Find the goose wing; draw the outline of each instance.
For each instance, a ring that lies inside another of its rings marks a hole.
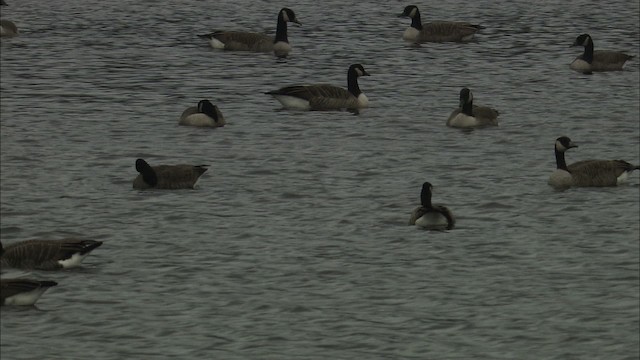
[[[232,50],[259,51],[263,51],[265,52],[273,50],[273,38],[265,34],[252,32],[228,31],[217,31],[210,34],[210,35],[225,44],[225,49]]]
[[[573,178],[574,183],[579,186],[612,186],[617,185],[618,177],[622,175],[624,172],[631,171],[639,168],[623,160],[584,160],[572,164],[567,167]]]
[[[616,51],[604,50],[595,50],[593,56],[593,61],[592,66],[614,66],[621,67],[627,61],[634,57],[621,52]]]
[[[412,212],[408,225],[415,225],[416,221],[420,218],[426,213],[426,209],[424,207],[420,206],[416,208],[412,211]]]
[[[455,220],[451,212],[446,206],[442,205],[434,205],[433,207],[435,211],[439,212],[442,215],[447,219],[447,229],[449,230],[453,228],[455,224]]]
[[[27,293],[37,289],[45,287],[46,288],[57,285],[56,281],[44,281],[20,278],[15,279],[4,279],[0,280],[0,290],[2,302],[7,298],[23,293]]]
[[[466,22],[442,21],[436,21],[424,24],[421,33],[421,38],[426,41],[433,41],[437,42],[446,41],[460,41],[475,34],[483,26],[473,24]]]
[[[160,165],[153,167],[157,177],[158,181],[156,188],[167,189],[174,189],[193,188],[199,177],[207,171],[207,168],[203,165],[196,166],[190,165]],[[139,177],[143,177],[140,174]]]
[[[473,115],[480,121],[484,123],[490,124],[497,125],[497,118],[499,114],[497,110],[490,107],[484,106],[478,106],[474,105],[472,109]]]
[[[23,268],[29,268],[45,270],[52,270],[62,268],[58,261],[69,259],[75,254],[79,254],[83,255],[91,251],[101,245],[102,241],[74,239],[63,239],[61,240],[29,240],[11,244],[5,247],[3,257],[3,262],[12,267]]]

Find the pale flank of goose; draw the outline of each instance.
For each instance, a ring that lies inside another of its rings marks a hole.
[[[286,57],[292,49],[288,41],[287,28],[287,22],[291,22],[301,26],[301,24],[297,19],[295,13],[290,9],[286,8],[282,8],[278,14],[276,33],[275,38],[269,36],[261,33],[238,31],[215,31],[211,33],[197,36],[207,39],[213,48],[236,51],[273,52],[278,57]]]
[[[431,203],[432,191],[432,186],[428,181],[422,184],[421,197],[421,206],[420,206],[413,210],[409,221],[409,225],[414,225],[433,230],[441,230],[445,229],[449,230],[453,228],[455,224],[455,220],[450,210],[446,207],[442,205],[435,205]]]
[[[77,239],[63,239],[59,240],[30,240],[13,243],[3,247],[0,241],[0,266],[3,268],[7,267],[25,269],[52,270],[71,268],[79,266],[87,255],[95,249],[102,245],[102,241]]]
[[[202,127],[223,127],[226,123],[224,117],[217,106],[213,104],[207,99],[199,101],[197,107],[189,107],[180,115],[179,125]]]
[[[44,292],[50,288],[57,285],[56,281],[39,280],[19,278],[13,279],[0,279],[0,305],[12,305],[25,306],[34,305]]]
[[[360,89],[358,83],[358,77],[363,76],[369,76],[361,64],[354,64],[349,67],[347,74],[347,89],[329,84],[301,85],[286,86],[277,90],[266,92],[280,102],[285,109],[306,110],[355,110],[367,107],[369,102],[367,97]]]
[[[408,17],[412,19],[411,26],[404,31],[403,35],[403,39],[412,43],[435,42],[464,42],[472,40],[477,32],[485,27],[479,25],[475,25],[468,22],[454,21],[435,21],[424,24],[421,21],[420,13],[416,5],[410,5],[405,7],[404,11],[397,16],[402,17]]]
[[[151,167],[144,159],[137,159],[135,166],[139,174],[133,181],[133,188],[141,190],[144,189],[193,189],[199,179],[207,170],[206,165],[160,165]]]
[[[452,111],[446,123],[446,125],[450,127],[465,128],[498,125],[498,121],[497,119],[499,112],[492,108],[484,106],[479,106],[473,105],[473,94],[468,88],[464,88],[460,91],[459,100],[459,107]]]
[[[594,46],[592,38],[589,34],[583,34],[578,36],[571,46],[583,46],[584,50],[583,54],[579,56],[570,64],[570,69],[587,74],[600,71],[613,71],[622,70],[627,60],[628,61],[634,57],[618,51],[602,50],[594,51]]]
[[[622,160],[585,160],[577,162],[567,166],[564,153],[569,149],[579,146],[574,143],[567,136],[563,136],[556,139],[554,148],[557,168],[550,176],[548,184],[555,188],[567,188],[572,186],[579,187],[598,187],[615,186],[619,185],[627,180],[630,173],[640,168],[640,166],[631,164]]]

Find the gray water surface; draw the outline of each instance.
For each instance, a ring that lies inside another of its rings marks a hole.
[[[14,0],[2,9],[2,18],[14,21],[22,34],[1,41],[0,226],[3,244],[34,238],[86,237],[105,241],[78,269],[58,272],[5,272],[3,276],[25,276],[58,281],[33,307],[2,307],[0,322],[1,359],[637,359],[640,354],[639,296],[640,175],[633,172],[628,184],[613,188],[578,188],[558,193],[545,183],[555,167],[553,144],[557,136],[568,135],[581,146],[567,153],[568,163],[591,158],[620,159],[640,164],[639,1],[616,1],[448,1],[419,4],[424,19],[465,20],[487,26],[473,43],[409,46],[400,39],[410,20],[396,17],[408,3],[353,1],[299,1],[291,5],[266,1],[54,1]],[[371,76],[359,79],[371,107],[359,113],[285,111],[265,92],[289,84],[328,82],[346,87],[346,70],[350,63],[362,63]],[[215,50],[195,35],[218,29],[244,29],[274,33],[277,13],[282,6],[291,6],[304,26],[288,28],[294,52],[284,61],[267,54],[228,53]],[[153,164],[210,164],[195,190],[139,192],[131,188],[138,156]],[[568,46],[583,32],[591,33],[597,49],[621,50],[636,56],[623,71],[582,76],[567,66],[583,50]],[[424,180],[434,184],[434,202],[448,205],[458,219],[455,230],[431,233],[406,225]],[[475,103],[500,109],[500,126],[467,132],[444,126],[463,86],[473,89]],[[210,98],[224,113],[228,126],[212,130],[177,126],[179,114],[202,98]]]

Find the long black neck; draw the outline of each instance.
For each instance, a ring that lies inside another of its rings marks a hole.
[[[274,43],[280,42],[284,42],[288,43],[287,30],[287,23],[288,22],[284,21],[282,12],[281,11],[278,17],[276,35],[274,41]]]
[[[472,100],[470,100],[462,104],[462,113],[463,113],[469,116],[473,116],[473,107]]]
[[[353,70],[349,69],[348,74],[348,91],[354,95],[356,97],[358,97],[362,92],[359,87],[358,80],[358,75],[355,70]]]
[[[593,61],[594,46],[593,41],[589,38],[587,43],[584,47],[583,60],[591,64]]]
[[[420,13],[418,9],[416,9],[415,15],[412,19],[411,27],[415,28],[421,31],[423,28],[421,21],[421,18]]]
[[[566,164],[564,152],[560,151],[556,148],[554,146],[556,160],[557,168],[558,169],[568,171],[568,168]]]
[[[432,204],[431,199],[432,195],[430,190],[425,188],[423,188],[421,194],[421,203],[423,207],[427,209],[431,209],[433,207]]]

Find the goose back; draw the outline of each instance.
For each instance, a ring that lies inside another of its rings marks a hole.
[[[92,251],[103,243],[101,241],[81,239],[63,239],[59,240],[30,240],[13,243],[1,248],[2,252],[0,256],[0,263],[1,267],[8,267],[26,269],[54,270],[79,266],[83,259]]]
[[[39,280],[20,278],[14,279],[0,279],[0,305],[33,305],[48,288],[58,285],[55,281]]]

